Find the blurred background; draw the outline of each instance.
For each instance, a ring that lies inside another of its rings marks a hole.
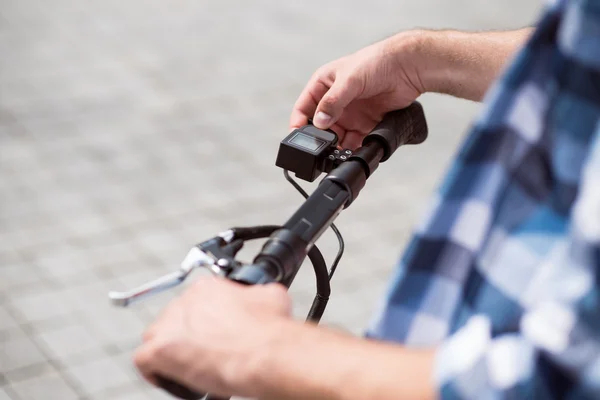
[[[280,140],[286,135],[290,109],[312,72],[321,65],[399,31],[417,27],[479,30],[519,28],[535,22],[542,0],[369,0],[242,1],[160,0],[0,0],[0,400],[95,399],[133,400],[170,398],[142,382],[131,366],[131,356],[144,329],[177,291],[125,310],[110,307],[107,291],[126,289],[175,269],[192,245],[230,227],[283,223],[303,201],[273,164]],[[399,150],[368,183],[360,198],[337,219],[348,248],[332,283],[332,298],[322,322],[359,335],[368,323],[427,198],[441,177],[480,105],[439,95],[422,96],[431,132],[426,144]],[[298,319],[306,315],[314,293],[314,277],[309,267],[302,269],[291,290]],[[328,231],[319,242],[329,262],[338,249],[335,237]],[[249,246],[241,255],[250,258],[257,247]]]

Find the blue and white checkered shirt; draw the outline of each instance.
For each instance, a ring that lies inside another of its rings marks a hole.
[[[437,346],[435,378],[441,399],[485,399],[600,398],[600,0],[554,1],[545,11],[532,37],[488,95],[483,115],[477,120],[400,263],[398,271],[379,314],[368,332],[368,336],[415,346]]]

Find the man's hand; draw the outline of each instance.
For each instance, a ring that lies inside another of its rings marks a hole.
[[[387,112],[406,107],[424,91],[412,60],[417,54],[421,36],[415,32],[400,34],[365,48],[355,53],[324,65],[315,72],[302,92],[294,106],[290,121],[290,128],[296,128],[306,124],[311,117],[316,127],[323,129],[331,128],[338,134],[341,147],[355,149],[360,145],[363,137],[371,131]]]
[[[135,363],[142,374],[149,382],[156,384],[156,375],[168,378],[198,392],[207,392],[222,396],[232,395],[273,400],[348,400],[357,398],[390,399],[431,399],[435,396],[432,378],[433,349],[413,350],[394,345],[369,341],[290,318],[290,299],[284,287],[277,284],[245,286],[218,278],[201,279],[170,304],[144,335],[144,342],[136,352]]]
[[[154,376],[158,374],[201,392],[208,392],[223,396],[228,395],[257,396],[250,383],[254,362],[261,352],[265,352],[278,338],[280,322],[290,319],[291,303],[285,288],[277,284],[250,286],[245,286],[218,278],[201,279],[178,298],[171,302],[154,324],[145,332],[143,344],[135,354],[135,364],[144,377],[152,383],[156,384]]]
[[[444,93],[471,100],[481,100],[484,94],[501,71],[507,61],[529,36],[533,29],[527,28],[515,31],[472,33],[449,31],[413,31],[403,32],[367,47],[355,53],[324,65],[315,72],[295,103],[290,119],[290,129],[300,127],[312,119],[315,126],[322,129],[331,128],[339,135],[341,147],[354,149],[361,145],[363,137],[370,133],[386,112],[406,107],[424,92]]]

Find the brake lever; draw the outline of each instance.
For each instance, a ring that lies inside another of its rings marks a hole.
[[[194,269],[198,268],[205,267],[216,276],[226,276],[233,264],[235,255],[241,248],[243,244],[236,240],[236,233],[234,229],[230,229],[219,234],[215,237],[205,241],[193,247],[188,253],[182,262],[178,271],[170,273],[127,291],[111,291],[108,295],[111,302],[114,306],[121,307],[126,307],[135,302],[152,295],[165,291],[182,283]]]
[[[179,270],[145,283],[133,289],[126,291],[111,291],[108,295],[111,302],[114,306],[122,307],[126,307],[133,303],[142,299],[164,291],[183,283],[193,270],[197,268],[205,267],[215,275],[223,277],[226,273],[226,269],[224,263],[220,260],[216,260],[210,255],[203,251],[198,247],[193,247],[182,262]]]
[[[154,295],[181,284],[190,274],[195,268],[206,267],[214,274],[220,276],[226,276],[230,263],[227,259],[223,258],[218,259],[208,252],[202,251],[202,244],[192,248],[188,253],[182,262],[179,270],[165,275],[156,279],[143,284],[133,289],[126,291],[113,291],[109,292],[109,299],[114,306],[122,307],[126,307],[137,301],[149,296]],[[161,388],[172,395],[181,399],[190,400],[202,399],[205,395],[194,391],[176,382],[159,375],[155,376]],[[225,252],[234,254],[241,247],[239,243],[228,243],[227,238],[219,237],[227,243]],[[207,243],[213,243],[218,237],[206,242]]]
[[[109,298],[114,306],[125,307],[147,296],[153,295],[171,288],[180,284],[186,279],[195,268],[205,267],[215,275],[226,277],[232,269],[239,265],[235,260],[235,255],[243,246],[243,241],[267,236],[279,226],[262,226],[257,228],[235,228],[222,232],[217,236],[193,247],[182,262],[178,271],[170,273],[128,291],[119,292],[115,291],[109,292]],[[177,382],[157,374],[156,379],[159,387],[176,397],[186,400],[196,400],[204,398],[206,394],[196,392]],[[206,400],[224,400],[229,399],[216,396],[208,395]]]

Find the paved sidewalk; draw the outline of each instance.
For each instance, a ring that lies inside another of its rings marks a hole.
[[[320,65],[399,30],[417,27],[480,29],[517,28],[533,22],[540,2],[516,0],[326,1],[227,0],[217,1],[99,0],[0,0],[0,400],[133,400],[170,398],[144,384],[131,367],[131,355],[143,330],[173,294],[124,310],[109,307],[106,294],[111,289],[124,289],[174,269],[193,244],[231,226],[283,222],[301,202],[301,197],[285,182],[274,161],[279,141],[287,133],[287,120],[292,104],[312,72]],[[423,96],[431,137],[421,146],[399,151],[369,182],[358,201],[337,220],[348,248],[333,282],[333,296],[322,322],[359,334],[364,328],[429,193],[434,187],[479,106],[442,96]],[[291,289],[298,318],[307,312],[315,288],[311,268],[304,268]],[[328,232],[320,243],[329,261],[336,253],[336,239]],[[242,254],[249,258],[256,247],[250,246]]]

